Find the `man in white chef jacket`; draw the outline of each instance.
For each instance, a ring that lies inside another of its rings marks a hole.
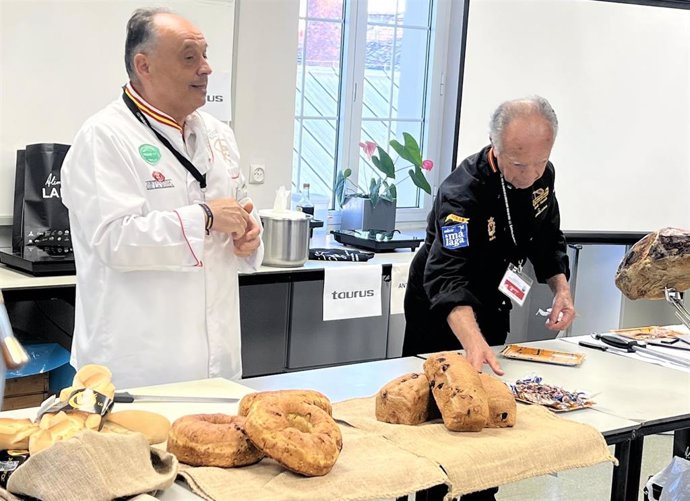
[[[76,369],[91,363],[106,365],[112,372],[115,387],[123,388],[213,377],[240,378],[241,366],[238,271],[255,271],[262,261],[261,225],[247,196],[245,182],[239,168],[239,154],[232,129],[198,109],[205,103],[207,79],[212,70],[206,58],[207,45],[202,33],[186,19],[162,9],[140,9],[128,20],[125,61],[130,81],[113,103],[87,120],[77,134],[62,167],[62,195],[69,212],[77,274],[76,318],[71,360]]]

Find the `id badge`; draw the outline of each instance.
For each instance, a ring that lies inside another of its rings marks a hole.
[[[497,289],[520,306],[524,306],[523,305],[532,285],[533,280],[514,265],[510,263]]]

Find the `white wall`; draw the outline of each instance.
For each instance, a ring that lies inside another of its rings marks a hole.
[[[150,6],[166,6],[192,20],[204,33],[209,44],[209,58],[215,71],[228,72],[232,71],[232,55],[235,0],[30,0],[0,0],[0,209],[1,225],[12,213],[12,207],[16,150],[36,142],[60,142],[69,144],[84,120],[120,96],[120,88],[127,80],[123,59],[126,23],[135,8]]]
[[[561,208],[562,226],[565,230],[648,231],[664,226],[690,227],[690,93],[690,10],[664,8],[586,0],[471,0],[461,112],[459,155],[460,160],[487,144],[489,115],[502,100],[538,93],[550,100],[559,117],[560,129],[552,157],[556,170],[556,188]]]
[[[249,185],[249,193],[258,209],[272,207],[276,191],[281,184],[290,190],[292,173],[294,113],[296,85],[299,0],[238,0],[237,31],[235,63],[234,116],[233,125],[240,150],[242,171],[249,179],[249,163],[261,160],[265,164],[266,182],[260,185]]]

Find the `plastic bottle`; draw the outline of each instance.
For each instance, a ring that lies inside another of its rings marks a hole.
[[[314,206],[310,199],[309,195],[310,185],[309,183],[304,183],[303,188],[301,192],[301,197],[296,206],[297,210],[313,216],[314,214]]]

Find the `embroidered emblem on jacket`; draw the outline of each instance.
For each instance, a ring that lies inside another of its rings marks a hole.
[[[231,162],[232,158],[231,149],[228,141],[221,137],[219,137],[213,141],[213,146],[216,151],[218,151],[226,162]]]
[[[445,223],[451,222],[462,223],[469,223],[469,218],[465,218],[454,214],[449,214],[445,219]]]
[[[152,174],[153,180],[149,180],[145,182],[146,188],[148,190],[152,190],[166,188],[174,188],[173,180],[165,178],[164,174],[158,171],[153,171]]]
[[[488,218],[487,225],[487,229],[489,238],[489,242],[495,240],[496,236],[496,225],[494,217],[493,216]]]
[[[533,198],[532,202],[535,213],[535,217],[539,216],[543,212],[545,211],[548,206],[549,187],[544,188],[540,188],[533,191]]]
[[[443,226],[441,229],[444,248],[451,250],[467,247],[469,246],[468,233],[468,223],[460,223],[448,226]]]
[[[161,153],[159,149],[155,146],[148,144],[142,144],[139,148],[139,153],[143,160],[147,162],[148,164],[153,165],[157,164],[161,158]]]

